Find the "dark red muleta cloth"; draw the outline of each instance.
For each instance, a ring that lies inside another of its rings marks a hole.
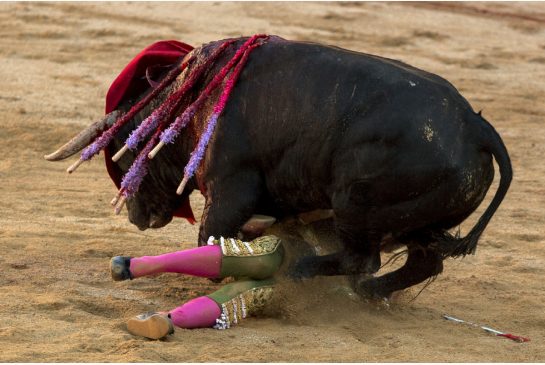
[[[146,76],[146,71],[149,66],[166,66],[174,64],[181,58],[191,51],[193,47],[184,43],[173,40],[171,40],[157,42],[149,46],[139,53],[122,71],[110,86],[106,98],[106,103],[105,112],[107,114],[116,109],[121,101],[136,97],[146,91],[150,86]],[[119,189],[123,172],[112,162],[108,149],[104,149],[104,153],[107,170],[112,180]],[[174,212],[174,216],[185,218],[192,224],[196,222],[188,199],[185,199],[179,208]]]

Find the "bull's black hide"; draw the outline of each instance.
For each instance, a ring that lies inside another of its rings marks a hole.
[[[335,226],[344,249],[336,254],[302,258],[292,272],[296,276],[359,274],[376,272],[380,265],[380,244],[384,237],[409,246],[408,262],[399,271],[360,283],[359,291],[382,296],[420,282],[441,272],[443,258],[473,253],[480,235],[507,192],[512,174],[509,158],[504,145],[493,127],[479,115],[449,82],[438,76],[397,61],[319,44],[287,41],[274,36],[252,54],[221,117],[197,177],[205,191],[206,204],[200,227],[199,244],[204,244],[209,236],[235,236],[245,222],[254,214],[268,214],[280,217],[315,209],[333,209]],[[136,197],[128,201],[130,220],[141,228],[160,227],[171,221],[173,209],[199,184],[194,177],[180,198],[174,192],[212,104],[199,113],[186,133],[156,156]],[[464,221],[481,203],[493,179],[494,173],[492,157],[498,162],[501,175],[500,185],[491,203],[475,227],[464,238],[454,237],[446,231]],[[188,103],[233,54],[237,47],[232,47],[188,98]],[[134,120],[109,147],[112,154],[121,147],[128,133],[139,122]],[[119,168],[126,172],[135,155],[128,154],[119,161]],[[203,47],[202,54],[207,55],[222,42],[213,42]],[[238,47],[246,38],[237,41]]]

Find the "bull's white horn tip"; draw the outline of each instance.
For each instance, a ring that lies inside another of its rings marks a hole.
[[[48,154],[47,154],[43,156],[45,160],[52,161],[53,161],[53,158],[55,154],[55,151],[54,153]]]

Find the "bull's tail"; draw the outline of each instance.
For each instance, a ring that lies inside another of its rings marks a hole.
[[[512,169],[510,159],[506,147],[495,129],[485,120],[480,116],[477,122],[481,126],[478,130],[480,147],[493,155],[499,167],[500,177],[499,186],[490,204],[480,218],[477,223],[465,237],[461,238],[457,235],[453,235],[446,231],[437,234],[433,237],[436,241],[438,251],[445,257],[457,257],[475,253],[478,241],[485,228],[506,195],[512,179]]]

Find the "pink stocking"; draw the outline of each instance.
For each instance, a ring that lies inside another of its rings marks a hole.
[[[183,328],[206,328],[213,327],[216,323],[216,319],[220,317],[221,313],[221,309],[217,303],[209,297],[204,296],[193,299],[181,306],[174,309],[169,312],[172,321],[175,326]]]
[[[221,247],[214,245],[210,245],[186,250],[169,253],[157,256],[145,256],[137,258],[131,258],[130,263],[130,272],[134,278],[153,274],[166,272],[187,274],[195,276],[211,278],[216,278],[220,276],[222,257],[222,252]]]

